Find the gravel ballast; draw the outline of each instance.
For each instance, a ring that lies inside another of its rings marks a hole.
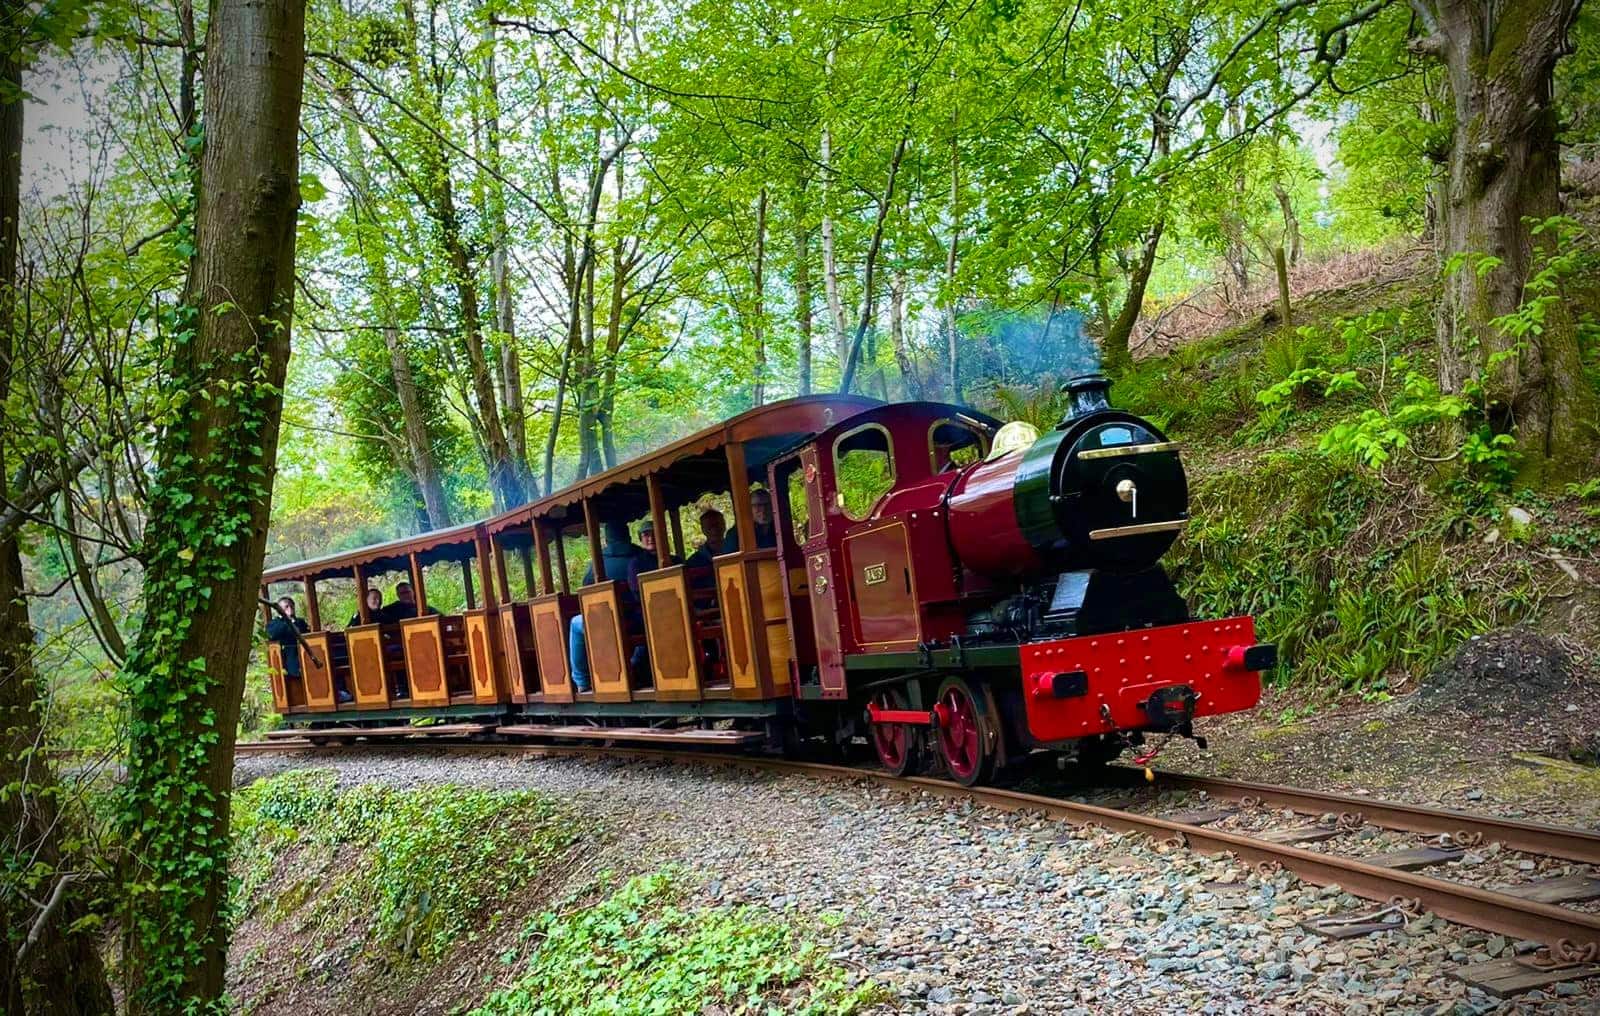
[[[1339,891],[1143,839],[861,783],[738,769],[520,756],[457,756],[351,752],[330,755],[245,755],[236,762],[236,783],[295,768],[330,767],[344,787],[375,781],[399,787],[446,783],[538,790],[574,802],[600,818],[611,834],[588,864],[628,874],[680,863],[701,874],[707,902],[761,905],[807,918],[836,962],[889,988],[893,1011],[978,1014],[1161,1013],[1600,1013],[1600,978],[1499,1000],[1448,976],[1462,964],[1515,955],[1518,943],[1422,917],[1401,930],[1336,943],[1307,933],[1297,923],[1305,917],[1372,907]]]

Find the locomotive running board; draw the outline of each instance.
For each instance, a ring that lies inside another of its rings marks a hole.
[[[731,745],[738,746],[762,742],[767,736],[761,732],[730,730],[711,730],[694,728],[677,731],[657,728],[625,727],[607,727],[587,725],[520,724],[500,726],[496,732],[503,736],[514,737],[545,737],[557,739],[663,743],[691,745]]]
[[[457,737],[487,734],[495,729],[494,723],[458,723],[417,726],[409,725],[369,727],[342,726],[338,727],[305,727],[283,728],[266,732],[267,740],[284,740],[306,738],[337,740],[349,740],[368,737],[396,738],[403,737],[415,739],[440,736]]]

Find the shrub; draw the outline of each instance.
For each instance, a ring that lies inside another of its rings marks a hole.
[[[600,902],[572,913],[545,913],[528,924],[521,937],[531,951],[516,982],[490,996],[474,1016],[533,1016],[537,1014],[621,1014],[776,1011],[772,996],[784,992],[782,1012],[849,1014],[879,999],[879,988],[847,986],[843,969],[829,963],[820,949],[770,912],[748,907],[683,907],[682,871],[670,870],[631,879]],[[504,958],[509,965],[518,959],[514,954]]]

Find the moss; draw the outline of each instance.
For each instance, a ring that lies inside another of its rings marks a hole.
[[[1506,766],[1500,771],[1498,781],[1501,792],[1517,799],[1541,796],[1570,797],[1589,800],[1600,799],[1600,769],[1557,760],[1531,756],[1526,760],[1531,764]]]
[[[517,892],[591,829],[583,820],[540,794],[445,785],[409,790],[370,785],[340,792],[329,770],[291,772],[256,783],[237,794],[234,806],[234,908],[242,916],[264,906],[269,922],[297,920],[321,941],[353,923],[366,925],[369,948],[397,958],[433,959],[477,924],[492,898]],[[261,892],[275,870],[295,876],[284,890],[263,900]]]

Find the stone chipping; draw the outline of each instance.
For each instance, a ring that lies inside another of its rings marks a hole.
[[[1381,935],[1335,942],[1307,933],[1298,924],[1307,917],[1374,907],[1347,894],[1150,840],[883,787],[740,769],[518,756],[399,755],[353,751],[336,755],[247,755],[236,763],[237,783],[293,768],[331,767],[344,787],[375,781],[403,788],[443,782],[543,791],[597,814],[609,831],[588,863],[629,875],[679,863],[696,872],[706,904],[754,904],[790,914],[855,978],[881,983],[891,998],[882,1012],[1023,1016],[1051,1014],[1289,1013],[1370,1014],[1600,1013],[1600,977],[1500,1000],[1449,976],[1461,964],[1514,955],[1533,947],[1422,916]]]

